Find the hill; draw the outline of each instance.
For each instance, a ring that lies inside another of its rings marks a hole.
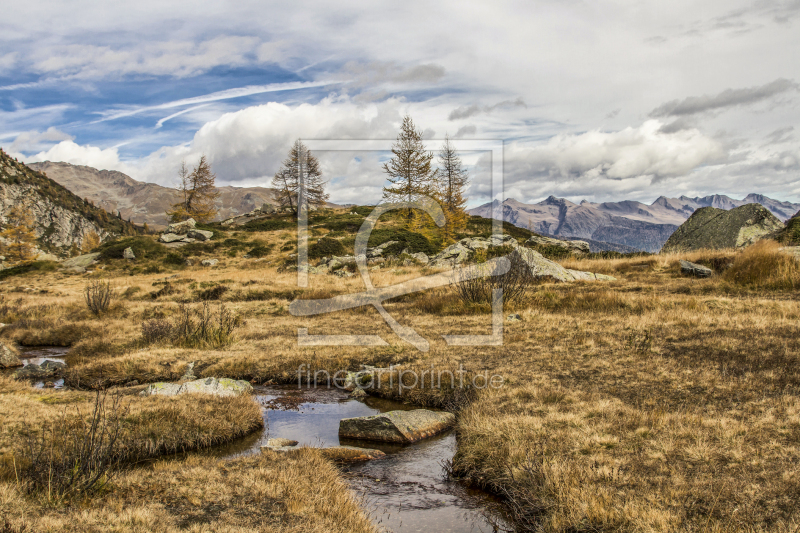
[[[109,212],[121,214],[122,218],[141,224],[145,223],[158,229],[169,223],[165,213],[171,206],[179,201],[179,191],[153,183],[140,182],[121,172],[110,170],[100,170],[86,166],[73,165],[68,163],[47,161],[40,163],[32,163],[30,167],[47,174],[47,176],[83,198],[88,199]],[[220,196],[217,203],[220,220],[249,212],[267,203],[274,203],[274,189],[258,187],[240,187],[224,186],[219,188]]]
[[[800,205],[771,199],[760,194],[750,194],[743,200],[736,200],[724,195],[715,195],[691,198],[684,196],[677,198],[660,197],[651,204],[633,201],[593,203],[585,200],[577,204],[565,199],[552,196],[536,204],[525,204],[510,197],[502,202],[502,218],[515,225],[527,228],[535,232],[568,239],[594,240],[631,247],[640,250],[657,252],[673,232],[697,210],[707,206],[727,210],[754,202],[761,203],[781,221],[785,221],[800,209]],[[470,210],[470,214],[491,218],[493,209],[499,202],[495,201]]]
[[[0,149],[0,222],[5,223],[5,215],[13,205],[23,205],[29,208],[35,222],[35,231],[40,249],[58,255],[67,255],[73,246],[81,247],[87,234],[95,232],[104,240],[114,236],[135,234],[137,230],[134,224],[115,216],[85,200],[43,174],[12,158]]]
[[[741,248],[749,245],[764,237],[784,228],[784,224],[766,208],[758,204],[747,204],[728,211],[712,207],[699,208],[664,244],[664,251],[732,248]]]

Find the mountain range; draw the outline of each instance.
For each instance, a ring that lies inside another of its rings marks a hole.
[[[502,216],[503,220],[543,235],[567,239],[584,239],[625,246],[649,252],[658,252],[672,233],[698,209],[704,207],[713,207],[726,210],[752,203],[760,203],[782,221],[786,221],[800,210],[800,204],[775,200],[760,194],[750,194],[742,200],[736,200],[724,195],[714,195],[694,198],[683,196],[676,198],[660,197],[651,204],[634,201],[626,201],[595,203],[584,200],[577,204],[565,199],[552,196],[538,203],[528,204],[509,198],[501,203]],[[469,214],[490,218],[498,200],[469,210]],[[596,245],[593,249],[602,249]]]
[[[39,163],[30,163],[29,167],[44,174],[82,198],[90,200],[96,205],[114,214],[119,213],[123,219],[139,224],[145,223],[156,229],[161,229],[169,223],[165,212],[174,204],[180,200],[180,193],[174,188],[165,187],[154,183],[140,182],[121,172],[111,170],[98,170],[93,167],[74,165],[68,163],[47,161]],[[274,203],[275,190],[270,188],[222,186],[218,188],[220,195],[217,201],[220,220],[250,212],[266,203]]]

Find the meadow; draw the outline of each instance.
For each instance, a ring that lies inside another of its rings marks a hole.
[[[360,276],[309,275],[309,287],[300,289],[291,267],[297,233],[278,225],[229,231],[191,252],[191,267],[173,251],[140,253],[133,263],[111,253],[88,275],[35,271],[2,280],[0,295],[0,340],[25,345],[69,345],[65,380],[70,390],[37,389],[4,375],[0,382],[2,478],[0,485],[0,531],[374,531],[367,512],[346,488],[336,467],[312,448],[295,457],[260,456],[224,462],[197,452],[260,429],[260,406],[250,398],[140,398],[137,394],[147,382],[179,380],[192,362],[194,375],[242,379],[255,383],[296,383],[300,366],[330,371],[399,365],[408,369],[453,369],[461,365],[472,375],[487,372],[504,376],[503,387],[465,390],[416,386],[403,393],[386,388],[369,392],[456,412],[459,449],[445,473],[502,496],[519,531],[566,532],[792,532],[800,530],[800,263],[770,241],[740,251],[719,250],[649,256],[560,257],[565,267],[615,276],[612,282],[536,283],[503,310],[522,319],[504,322],[503,346],[447,347],[441,335],[491,332],[490,306],[463,303],[452,286],[401,296],[384,304],[390,315],[431,342],[424,353],[397,338],[375,309],[367,307],[310,317],[293,317],[287,308],[294,299],[322,298],[364,290]],[[58,496],[25,478],[25,444],[57,422],[90,420],[99,390],[117,398],[122,420],[113,474],[98,490]],[[297,346],[299,327],[313,334],[378,334],[389,344],[381,347]],[[370,273],[375,286],[388,286],[440,270],[396,263]],[[109,309],[96,317],[84,303],[84,289],[93,279],[109,283],[114,295]],[[174,333],[191,320],[219,326],[226,334],[194,337]],[[682,276],[679,258],[711,266],[718,274],[706,280]],[[315,229],[314,238],[348,233],[348,225]],[[219,258],[215,267],[201,267],[200,258]]]

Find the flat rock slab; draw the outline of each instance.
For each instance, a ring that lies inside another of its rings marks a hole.
[[[713,276],[713,270],[707,267],[684,260],[680,260],[681,271],[684,275],[688,275],[701,278],[707,278]]]
[[[431,411],[422,409],[407,411],[392,411],[372,416],[341,419],[339,429],[339,438],[345,438],[400,443],[412,443],[433,436],[450,428],[455,424],[455,417],[452,413]]]
[[[172,383],[164,382],[152,383],[139,394],[142,396],[149,396],[153,395],[168,396],[175,396],[183,394],[209,394],[222,397],[236,396],[252,393],[253,388],[251,384],[245,381],[225,378],[205,378],[181,383]]]

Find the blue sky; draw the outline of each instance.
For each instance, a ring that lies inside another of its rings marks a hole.
[[[530,202],[552,195],[596,201],[721,193],[740,198],[752,191],[800,202],[800,78],[795,61],[800,55],[800,2],[606,2],[499,2],[490,4],[339,2],[336,6],[304,2],[170,3],[145,0],[126,6],[36,0],[4,6],[4,16],[15,24],[0,35],[0,146],[26,161],[59,160],[125,172],[137,179],[170,185],[183,158],[190,164],[207,154],[221,185],[267,185],[294,139],[394,139],[403,114],[409,113],[428,139],[505,139],[505,195]],[[379,200],[383,177],[378,166],[382,154],[329,153],[320,155],[334,201],[364,203]],[[486,156],[464,153],[475,178],[470,204],[486,201]]]

